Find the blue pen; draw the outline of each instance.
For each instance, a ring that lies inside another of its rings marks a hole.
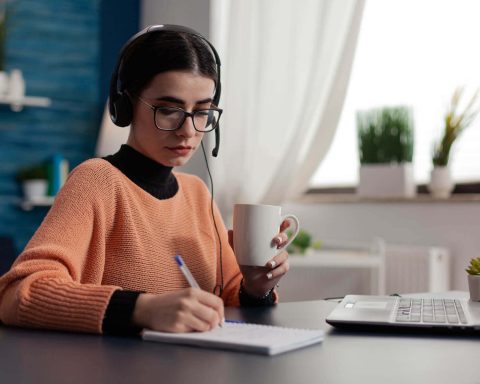
[[[175,260],[179,266],[180,269],[183,274],[191,287],[194,288],[200,288],[198,284],[188,268],[180,255],[176,255],[178,256],[175,256]]]
[[[181,271],[192,288],[200,288],[198,284],[188,268],[180,255],[176,255],[178,256],[175,256],[175,260],[177,263]],[[222,327],[222,322],[220,322],[218,326]]]

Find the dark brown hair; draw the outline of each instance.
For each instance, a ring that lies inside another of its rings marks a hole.
[[[132,94],[139,94],[157,74],[173,70],[189,70],[212,79],[217,84],[218,76],[215,58],[208,44],[200,37],[189,33],[168,31],[158,31],[149,33],[136,39],[124,52],[118,75],[123,89]]]

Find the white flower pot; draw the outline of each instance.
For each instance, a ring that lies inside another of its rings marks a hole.
[[[9,97],[14,100],[18,100],[22,99],[25,95],[25,81],[21,70],[17,69],[13,69],[10,74],[8,93]]]
[[[7,92],[9,88],[9,78],[8,74],[4,71],[0,71],[0,95],[5,95]]]
[[[470,300],[475,301],[480,301],[480,275],[474,275],[468,274],[468,281],[470,296]]]
[[[451,177],[450,168],[448,167],[437,167],[432,168],[430,182],[428,188],[432,196],[436,198],[448,198],[451,194],[454,187],[454,184]]]
[[[357,194],[361,197],[378,197],[383,198],[387,197],[396,198],[403,198],[414,197],[416,193],[416,187],[413,176],[413,168],[411,163],[404,163],[402,164],[367,164],[361,165],[359,173],[359,184],[357,190]]]
[[[37,200],[46,196],[48,191],[48,180],[44,179],[33,179],[29,180],[25,180],[22,185],[23,189],[24,198],[29,201],[33,201]]]

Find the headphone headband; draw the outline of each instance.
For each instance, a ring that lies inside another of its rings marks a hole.
[[[121,127],[129,126],[133,117],[133,110],[130,98],[125,91],[122,80],[122,69],[124,56],[128,48],[139,38],[148,34],[162,31],[184,33],[195,36],[199,38],[208,45],[215,60],[217,71],[217,82],[213,99],[213,103],[218,106],[221,94],[221,85],[220,70],[221,64],[219,56],[213,45],[202,35],[198,32],[190,28],[178,25],[173,25],[163,24],[161,25],[153,25],[149,26],[135,34],[125,43],[120,52],[116,66],[111,79],[110,86],[109,101],[108,101],[110,116],[113,123]],[[211,153],[215,158],[218,154],[220,134],[219,131],[220,127],[218,126],[215,131],[215,147]]]

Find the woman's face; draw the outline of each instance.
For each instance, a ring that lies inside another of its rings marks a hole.
[[[192,120],[189,116],[180,128],[174,131],[162,131],[155,127],[153,110],[132,95],[133,115],[130,132],[127,144],[151,159],[166,166],[176,167],[186,164],[200,144],[204,134],[195,130]],[[177,107],[189,112],[198,109],[209,108],[212,102],[215,84],[213,80],[207,77],[187,71],[171,71],[157,74],[138,96],[150,105],[157,106]]]

